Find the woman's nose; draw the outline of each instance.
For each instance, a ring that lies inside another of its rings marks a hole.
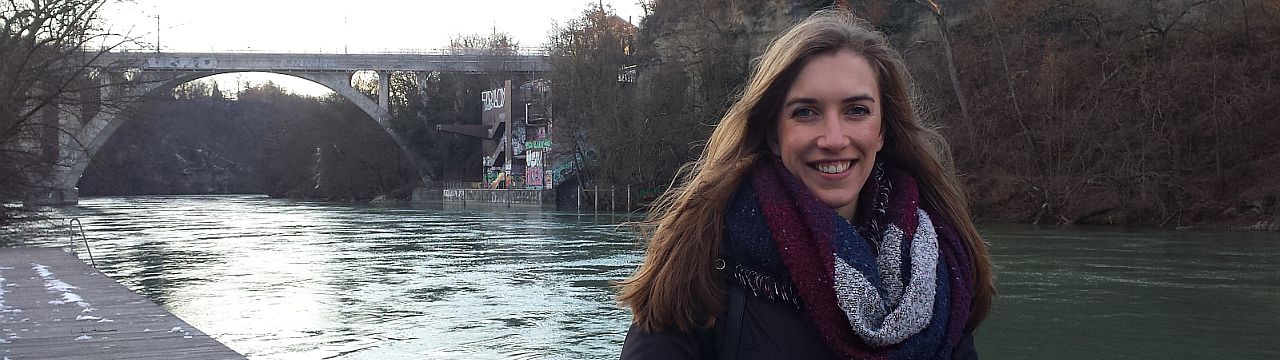
[[[822,118],[824,125],[821,129],[822,133],[818,135],[817,144],[818,147],[825,150],[839,150],[849,146],[850,140],[843,129],[844,123],[839,114],[828,114]]]

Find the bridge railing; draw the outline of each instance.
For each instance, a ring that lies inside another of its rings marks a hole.
[[[318,54],[341,55],[369,54],[376,55],[382,54],[391,55],[484,55],[488,54],[488,50],[433,48],[376,48],[332,49],[327,48],[313,49],[249,49],[245,48],[235,49],[181,49],[165,48],[161,53],[233,53],[256,54]],[[545,47],[518,47],[515,55],[530,56],[549,56],[549,50]],[[116,48],[109,51],[113,52],[134,53],[157,53],[155,48]],[[95,52],[106,51],[106,49],[85,46],[83,50],[87,52]]]

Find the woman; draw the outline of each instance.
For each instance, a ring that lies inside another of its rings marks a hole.
[[[821,11],[796,25],[772,43],[761,58],[742,95],[714,129],[706,149],[679,186],[666,193],[649,220],[653,225],[645,260],[633,276],[622,283],[619,300],[633,310],[634,320],[623,348],[623,359],[747,358],[976,358],[971,335],[988,311],[994,292],[988,249],[976,231],[956,181],[940,161],[943,139],[916,118],[904,62],[883,36],[844,11]]]

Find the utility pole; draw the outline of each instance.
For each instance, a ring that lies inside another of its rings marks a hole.
[[[153,4],[153,10],[156,21],[156,51],[157,53],[161,52],[161,44],[160,29],[161,31],[160,15],[157,9],[156,5]]]

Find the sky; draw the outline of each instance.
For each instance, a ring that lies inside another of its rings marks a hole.
[[[612,7],[619,16],[638,24],[644,13],[637,0],[487,0],[477,1],[455,0],[361,0],[357,1],[301,0],[124,0],[109,3],[102,11],[107,28],[117,33],[127,33],[153,45],[158,42],[162,50],[168,52],[246,51],[263,52],[304,52],[343,53],[424,51],[446,47],[451,38],[462,35],[504,32],[511,34],[522,47],[542,47],[555,24],[562,24],[579,16],[588,5],[598,2]],[[287,76],[239,75],[219,75],[220,88],[227,79],[238,78],[252,82],[268,79],[304,94],[326,91],[309,82]]]

